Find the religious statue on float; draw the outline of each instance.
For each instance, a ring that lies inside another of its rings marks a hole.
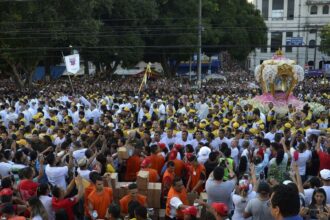
[[[304,70],[300,65],[296,65],[296,61],[285,58],[283,53],[280,49],[273,55],[272,59],[266,60],[260,65],[257,66],[255,70],[255,75],[256,81],[260,83],[264,95],[265,94],[270,94],[276,99],[283,99],[288,100],[292,91],[298,82],[303,81],[304,77]]]

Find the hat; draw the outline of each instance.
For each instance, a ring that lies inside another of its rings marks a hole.
[[[324,169],[320,171],[320,175],[323,180],[330,180],[330,170],[328,169]]]
[[[146,158],[142,161],[141,166],[142,168],[146,168],[147,167],[151,164],[151,160],[148,158]]]
[[[165,143],[163,143],[159,142],[158,145],[159,146],[161,150],[165,149],[166,147]]]
[[[130,111],[131,110],[127,107],[123,107],[125,108],[122,110],[126,111]]]
[[[204,146],[199,150],[198,155],[198,162],[201,163],[205,163],[208,159],[210,152],[211,154],[211,149],[208,147]]]
[[[287,128],[291,128],[291,124],[289,123],[285,123],[284,127]]]
[[[157,102],[164,102],[160,99],[158,99]]]
[[[260,182],[257,190],[257,193],[270,193],[270,187],[267,182]]]
[[[189,206],[183,210],[181,211],[185,214],[190,215],[197,216],[198,211],[196,207],[194,206]]]
[[[294,183],[290,180],[287,180],[283,181],[284,186],[285,185],[289,185],[287,184]]]
[[[246,179],[241,179],[239,182],[239,189],[244,190],[248,190],[249,188],[249,181]]]
[[[178,150],[180,150],[183,146],[180,144],[174,144],[174,146],[173,147]]]
[[[225,118],[223,119],[223,123],[227,124],[228,122],[229,124],[229,119]]]
[[[238,128],[239,127],[239,123],[238,122],[234,122],[233,124],[233,128]]]
[[[0,196],[9,196],[13,195],[13,190],[9,188],[5,188],[0,191]]]
[[[214,210],[221,216],[227,216],[228,214],[228,207],[225,203],[215,202],[216,203],[212,203],[211,205]]]
[[[78,164],[79,168],[80,167],[86,166],[86,165],[88,161],[86,157],[82,157],[84,158],[79,159]]]
[[[220,126],[220,122],[216,121],[214,121],[213,124],[214,126],[219,127]]]

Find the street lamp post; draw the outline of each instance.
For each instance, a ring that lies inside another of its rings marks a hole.
[[[201,34],[202,28],[202,0],[199,0],[198,17],[198,52],[197,56],[198,68],[197,72],[198,74],[198,88],[201,88],[201,76],[202,72],[201,63],[202,43],[202,38]]]

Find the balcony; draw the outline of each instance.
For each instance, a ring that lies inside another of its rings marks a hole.
[[[323,5],[330,4],[330,0],[307,0],[306,3],[306,5]]]

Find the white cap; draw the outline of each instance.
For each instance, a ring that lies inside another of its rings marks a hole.
[[[330,170],[328,169],[324,169],[320,171],[320,175],[323,180],[330,180]]]
[[[158,99],[157,102],[163,102],[162,99]]]
[[[209,156],[210,152],[211,154],[211,149],[208,147],[205,146],[201,148],[198,153],[198,162],[203,164],[208,160]]]

